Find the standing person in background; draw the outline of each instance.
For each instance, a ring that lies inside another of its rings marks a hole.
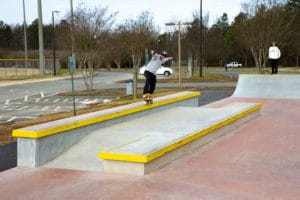
[[[272,42],[272,46],[270,48],[269,46],[269,51],[268,56],[270,60],[272,69],[272,74],[277,74],[278,70],[278,60],[280,59],[281,55],[280,49],[277,47],[276,42]]]
[[[161,67],[161,65],[168,61],[173,59],[173,57],[167,57],[167,53],[168,52],[164,51],[159,54],[155,53],[154,49],[153,51],[152,49],[151,52],[150,52],[152,56],[151,60],[150,60],[145,69],[144,75],[146,80],[143,92],[143,96],[145,99],[146,94],[150,94],[152,96],[153,93],[155,89],[156,83],[156,74],[157,70]]]

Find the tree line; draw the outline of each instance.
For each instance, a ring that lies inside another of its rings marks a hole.
[[[200,23],[199,10],[191,14],[193,18],[191,25],[181,27],[182,55],[183,65],[187,62],[188,58],[193,58],[194,66],[199,66],[200,44],[200,30],[203,34],[203,66],[222,66],[229,61],[238,61],[245,67],[256,67],[259,71],[268,65],[268,48],[272,41],[276,41],[282,52],[281,65],[286,66],[299,66],[300,44],[300,0],[247,0],[242,5],[242,10],[230,24],[228,16],[225,12],[212,26],[208,25],[209,17],[208,13]],[[71,53],[71,46],[73,40],[77,63],[81,69],[92,74],[95,69],[100,67],[111,68],[132,68],[141,66],[146,61],[145,48],[160,51],[164,49],[168,51],[171,56],[177,57],[178,39],[178,26],[170,27],[168,32],[160,34],[159,29],[155,24],[150,13],[145,11],[134,19],[127,19],[123,24],[115,24],[116,13],[110,13],[108,7],[88,8],[83,4],[74,10],[73,23],[71,25],[70,14],[53,27],[52,24],[44,25],[44,46],[46,50],[46,57],[52,57],[53,31],[55,31],[57,57],[63,61],[62,65],[67,65],[67,58]],[[15,25],[9,25],[0,20],[0,58],[22,57],[24,48],[24,26],[19,24]],[[38,21],[36,18],[27,28],[27,41],[30,58],[36,58],[38,53]],[[92,75],[86,77],[92,78]]]

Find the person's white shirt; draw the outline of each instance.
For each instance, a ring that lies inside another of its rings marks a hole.
[[[269,49],[269,54],[268,55],[269,59],[279,59],[281,57],[281,53],[278,47],[276,46],[271,46]]]

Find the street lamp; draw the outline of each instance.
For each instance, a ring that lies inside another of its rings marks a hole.
[[[181,26],[184,25],[192,25],[192,22],[188,22],[182,23],[179,21],[177,24],[173,23],[165,23],[166,26],[173,26],[177,25],[178,27],[178,66],[179,74],[178,78],[179,83],[179,87],[181,87]]]
[[[203,24],[202,9],[202,0],[200,0],[200,57],[199,55],[200,59],[200,65],[199,74],[201,78],[203,75],[202,70],[203,72],[203,65],[202,67],[203,63]]]
[[[59,11],[52,11],[52,18],[53,34],[53,73],[55,77],[56,75],[56,63],[55,48],[55,30],[54,17],[54,13],[59,13]]]
[[[70,11],[71,23],[70,27],[71,37],[71,52],[72,56],[75,56],[75,43],[74,28],[74,20],[73,5],[73,0],[70,0]]]
[[[44,46],[43,29],[42,12],[42,4],[41,0],[37,0],[38,6],[38,27],[39,45],[39,55],[40,71],[40,75],[43,76],[45,75],[45,63],[44,50]]]
[[[27,40],[27,35],[26,26],[27,28],[26,21],[25,4],[25,0],[23,0],[23,12],[24,24],[23,22],[24,30],[24,43],[25,59],[25,70],[26,68],[25,72],[25,74],[28,66],[28,55]]]

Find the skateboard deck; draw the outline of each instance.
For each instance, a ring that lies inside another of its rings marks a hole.
[[[153,104],[153,97],[150,93],[146,93],[148,94],[145,94],[144,100],[146,104]]]

